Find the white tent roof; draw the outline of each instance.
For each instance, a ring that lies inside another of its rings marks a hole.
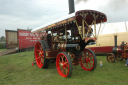
[[[115,33],[124,32],[128,31],[128,21],[123,21],[125,22],[118,22],[110,23],[106,23],[103,25],[102,25],[100,33],[100,35],[107,34]]]

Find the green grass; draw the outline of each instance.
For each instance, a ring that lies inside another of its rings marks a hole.
[[[48,69],[42,69],[37,67],[37,65],[34,65],[32,68],[33,54],[34,54],[33,51],[29,51],[31,52],[25,52],[13,54],[2,56],[0,58],[0,85],[127,85],[128,83],[128,67],[126,67],[124,66],[125,62],[125,60],[121,61],[116,61],[115,63],[111,63],[107,62],[106,57],[107,56],[97,56],[97,66],[95,70],[90,72],[86,71],[85,71],[79,66],[75,66],[74,65],[72,74],[70,78],[64,78],[59,75],[56,69],[56,65],[52,63],[50,65]],[[99,65],[99,61],[101,61],[103,62],[103,66],[101,68]]]
[[[8,49],[0,49],[0,52],[7,50]]]

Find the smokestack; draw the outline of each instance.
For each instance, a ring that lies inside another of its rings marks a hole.
[[[74,0],[68,0],[69,2],[69,14],[73,13],[74,12],[75,12],[74,4]]]
[[[117,54],[118,53],[124,53],[124,51],[125,50],[121,49],[120,45],[118,48],[117,45],[117,35],[114,36],[115,41],[115,45],[112,50],[112,52]],[[121,45],[125,46],[123,45],[126,45],[122,43]]]
[[[115,43],[115,45],[112,50],[113,53],[117,53],[118,52],[117,47],[117,35],[114,35]]]
[[[117,47],[117,35],[114,36],[115,40],[115,47]]]

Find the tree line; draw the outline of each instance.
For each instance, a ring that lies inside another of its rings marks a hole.
[[[0,42],[5,42],[6,40],[7,39],[3,36],[0,37]]]

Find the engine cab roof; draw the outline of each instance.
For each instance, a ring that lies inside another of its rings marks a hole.
[[[81,26],[82,25],[82,21],[83,19],[88,23],[86,24],[91,25],[94,20],[96,20],[96,24],[101,23],[101,21],[104,22],[108,21],[107,20],[107,19],[106,15],[100,12],[93,10],[81,10],[79,11],[78,11],[74,13],[68,15],[62,18],[58,19],[54,21],[43,25],[32,30],[30,31],[33,33],[42,31],[46,30],[50,30],[58,27],[59,26],[64,26],[68,24],[70,24],[68,23],[75,21],[73,22],[77,21],[78,25]]]

